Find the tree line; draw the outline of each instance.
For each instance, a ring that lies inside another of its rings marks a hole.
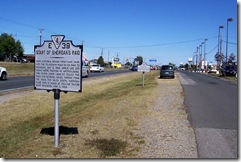
[[[22,57],[24,53],[24,49],[20,41],[15,39],[13,36],[6,33],[2,33],[0,36],[0,61],[5,61],[7,60],[12,61],[13,57],[13,56]]]

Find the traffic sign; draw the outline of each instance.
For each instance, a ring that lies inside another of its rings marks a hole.
[[[149,62],[157,62],[157,60],[155,59],[150,59]]]
[[[43,45],[34,45],[35,59],[35,89],[51,90],[58,89],[62,91],[76,91],[81,92],[82,90],[82,59],[83,45],[76,45],[78,46],[73,45],[72,41],[68,40],[64,40],[65,36],[63,35],[52,35],[50,40],[44,41]]]

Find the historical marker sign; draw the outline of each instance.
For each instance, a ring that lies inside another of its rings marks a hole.
[[[63,35],[51,35],[52,40],[44,41],[43,45],[34,45],[35,59],[35,89],[51,90],[58,89],[62,91],[75,91],[82,92],[82,63],[81,59],[82,59],[83,45],[76,45],[78,46],[73,45],[72,41],[68,40],[64,40],[65,36]]]
[[[150,72],[150,66],[144,65],[139,65],[138,68],[138,72]]]
[[[147,65],[143,63],[144,64],[140,65],[137,67],[138,71],[138,72],[142,72],[142,86],[144,86],[144,79],[145,81],[144,76],[145,72],[150,72],[150,66]]]

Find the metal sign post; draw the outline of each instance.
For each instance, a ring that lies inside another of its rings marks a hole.
[[[144,64],[140,65],[138,67],[138,72],[142,72],[142,86],[144,86],[144,76],[145,72],[150,72],[150,66],[148,66]]]
[[[143,70],[142,77],[142,86],[144,86],[144,76],[145,72]]]
[[[58,147],[59,145],[59,134],[60,136],[59,129],[59,104],[60,94],[60,90],[58,89],[54,89],[54,103],[55,111],[54,109],[55,113],[55,118],[54,122],[55,124],[54,131],[55,139],[54,137],[55,141],[54,139],[55,143],[55,147]]]
[[[35,58],[34,85],[35,83],[34,89],[47,90],[47,92],[54,91],[54,111],[55,115],[54,120],[55,124],[54,129],[55,136],[54,139],[55,147],[59,147],[59,139],[60,135],[59,128],[59,106],[60,92],[64,92],[66,93],[70,91],[73,92],[82,92],[82,65],[83,45],[73,45],[72,40],[64,40],[65,36],[63,35],[51,35],[52,40],[47,40],[41,45],[34,45]]]

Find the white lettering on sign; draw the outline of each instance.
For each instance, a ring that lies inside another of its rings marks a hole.
[[[60,40],[63,42],[58,42],[57,37],[54,38],[59,47],[56,49],[57,45],[54,45],[54,43],[46,40],[42,46],[35,46],[35,89],[44,89],[48,90],[59,89],[63,91],[81,91],[82,87],[82,74],[81,70],[82,46],[74,46],[71,41],[66,41]]]

